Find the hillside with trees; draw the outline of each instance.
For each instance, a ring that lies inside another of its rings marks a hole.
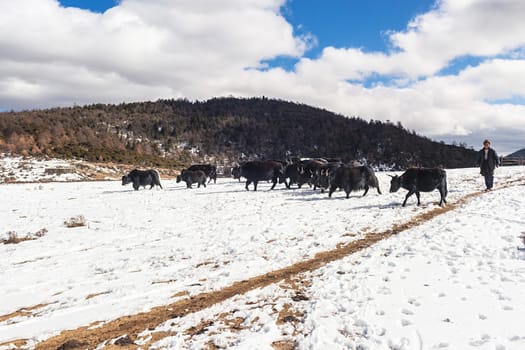
[[[379,166],[402,168],[410,166],[443,166],[447,168],[467,167],[472,166],[476,155],[472,149],[433,141],[406,129],[402,125],[377,121],[367,121],[354,117],[350,118],[311,106],[262,97],[246,99],[232,98],[220,98],[193,102],[182,99],[159,100],[155,102],[122,103],[117,105],[101,104],[28,111],[0,113],[0,152],[20,155],[47,156],[62,158],[76,158],[93,161],[108,161],[140,165],[179,166],[198,161],[209,161],[226,164],[246,159],[282,159],[292,157],[327,157],[340,158],[346,161],[356,160]]]
[[[521,158],[525,158],[525,148],[524,148],[514,152],[513,153],[506,156],[508,158],[518,157]]]

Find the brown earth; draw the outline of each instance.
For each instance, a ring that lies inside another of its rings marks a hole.
[[[44,307],[50,305],[49,303],[47,304],[42,304],[36,305],[29,307],[25,307],[11,313],[4,315],[0,315],[0,322],[3,322],[11,319],[17,317],[24,316],[28,316],[36,314],[36,312],[35,311]]]

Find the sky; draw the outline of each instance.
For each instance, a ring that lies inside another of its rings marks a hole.
[[[249,97],[263,96],[308,104],[348,116],[358,116],[366,120],[401,122],[405,128],[438,141],[455,142],[479,149],[483,139],[489,138],[499,154],[507,154],[525,147],[525,23],[525,3],[521,0],[398,0],[394,1],[292,0],[103,0],[18,0],[0,2],[0,110],[19,110],[102,103],[115,103],[173,98],[200,100],[224,96]]]

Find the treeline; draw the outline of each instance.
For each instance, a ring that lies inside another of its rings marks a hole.
[[[55,157],[163,166],[176,166],[210,158],[222,161],[238,161],[244,159],[281,159],[289,157],[327,157],[340,158],[345,161],[364,160],[371,164],[393,166],[404,168],[410,166],[443,166],[449,168],[473,166],[475,152],[464,147],[436,142],[405,129],[401,124],[388,123],[351,118],[302,104],[263,98],[240,99],[236,98],[217,98],[206,101],[164,100],[114,105],[96,104],[87,106],[16,112],[0,113],[0,152],[37,156],[46,155]]]

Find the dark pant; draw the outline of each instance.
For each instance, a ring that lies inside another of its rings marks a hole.
[[[481,174],[484,176],[485,180],[485,184],[487,189],[492,189],[493,185],[494,175],[493,176],[493,171],[494,170],[490,169],[488,162],[486,160],[482,162],[481,169]]]
[[[487,188],[488,189],[492,189],[494,180],[494,175],[492,174],[485,174],[484,176],[485,180],[485,184]]]

